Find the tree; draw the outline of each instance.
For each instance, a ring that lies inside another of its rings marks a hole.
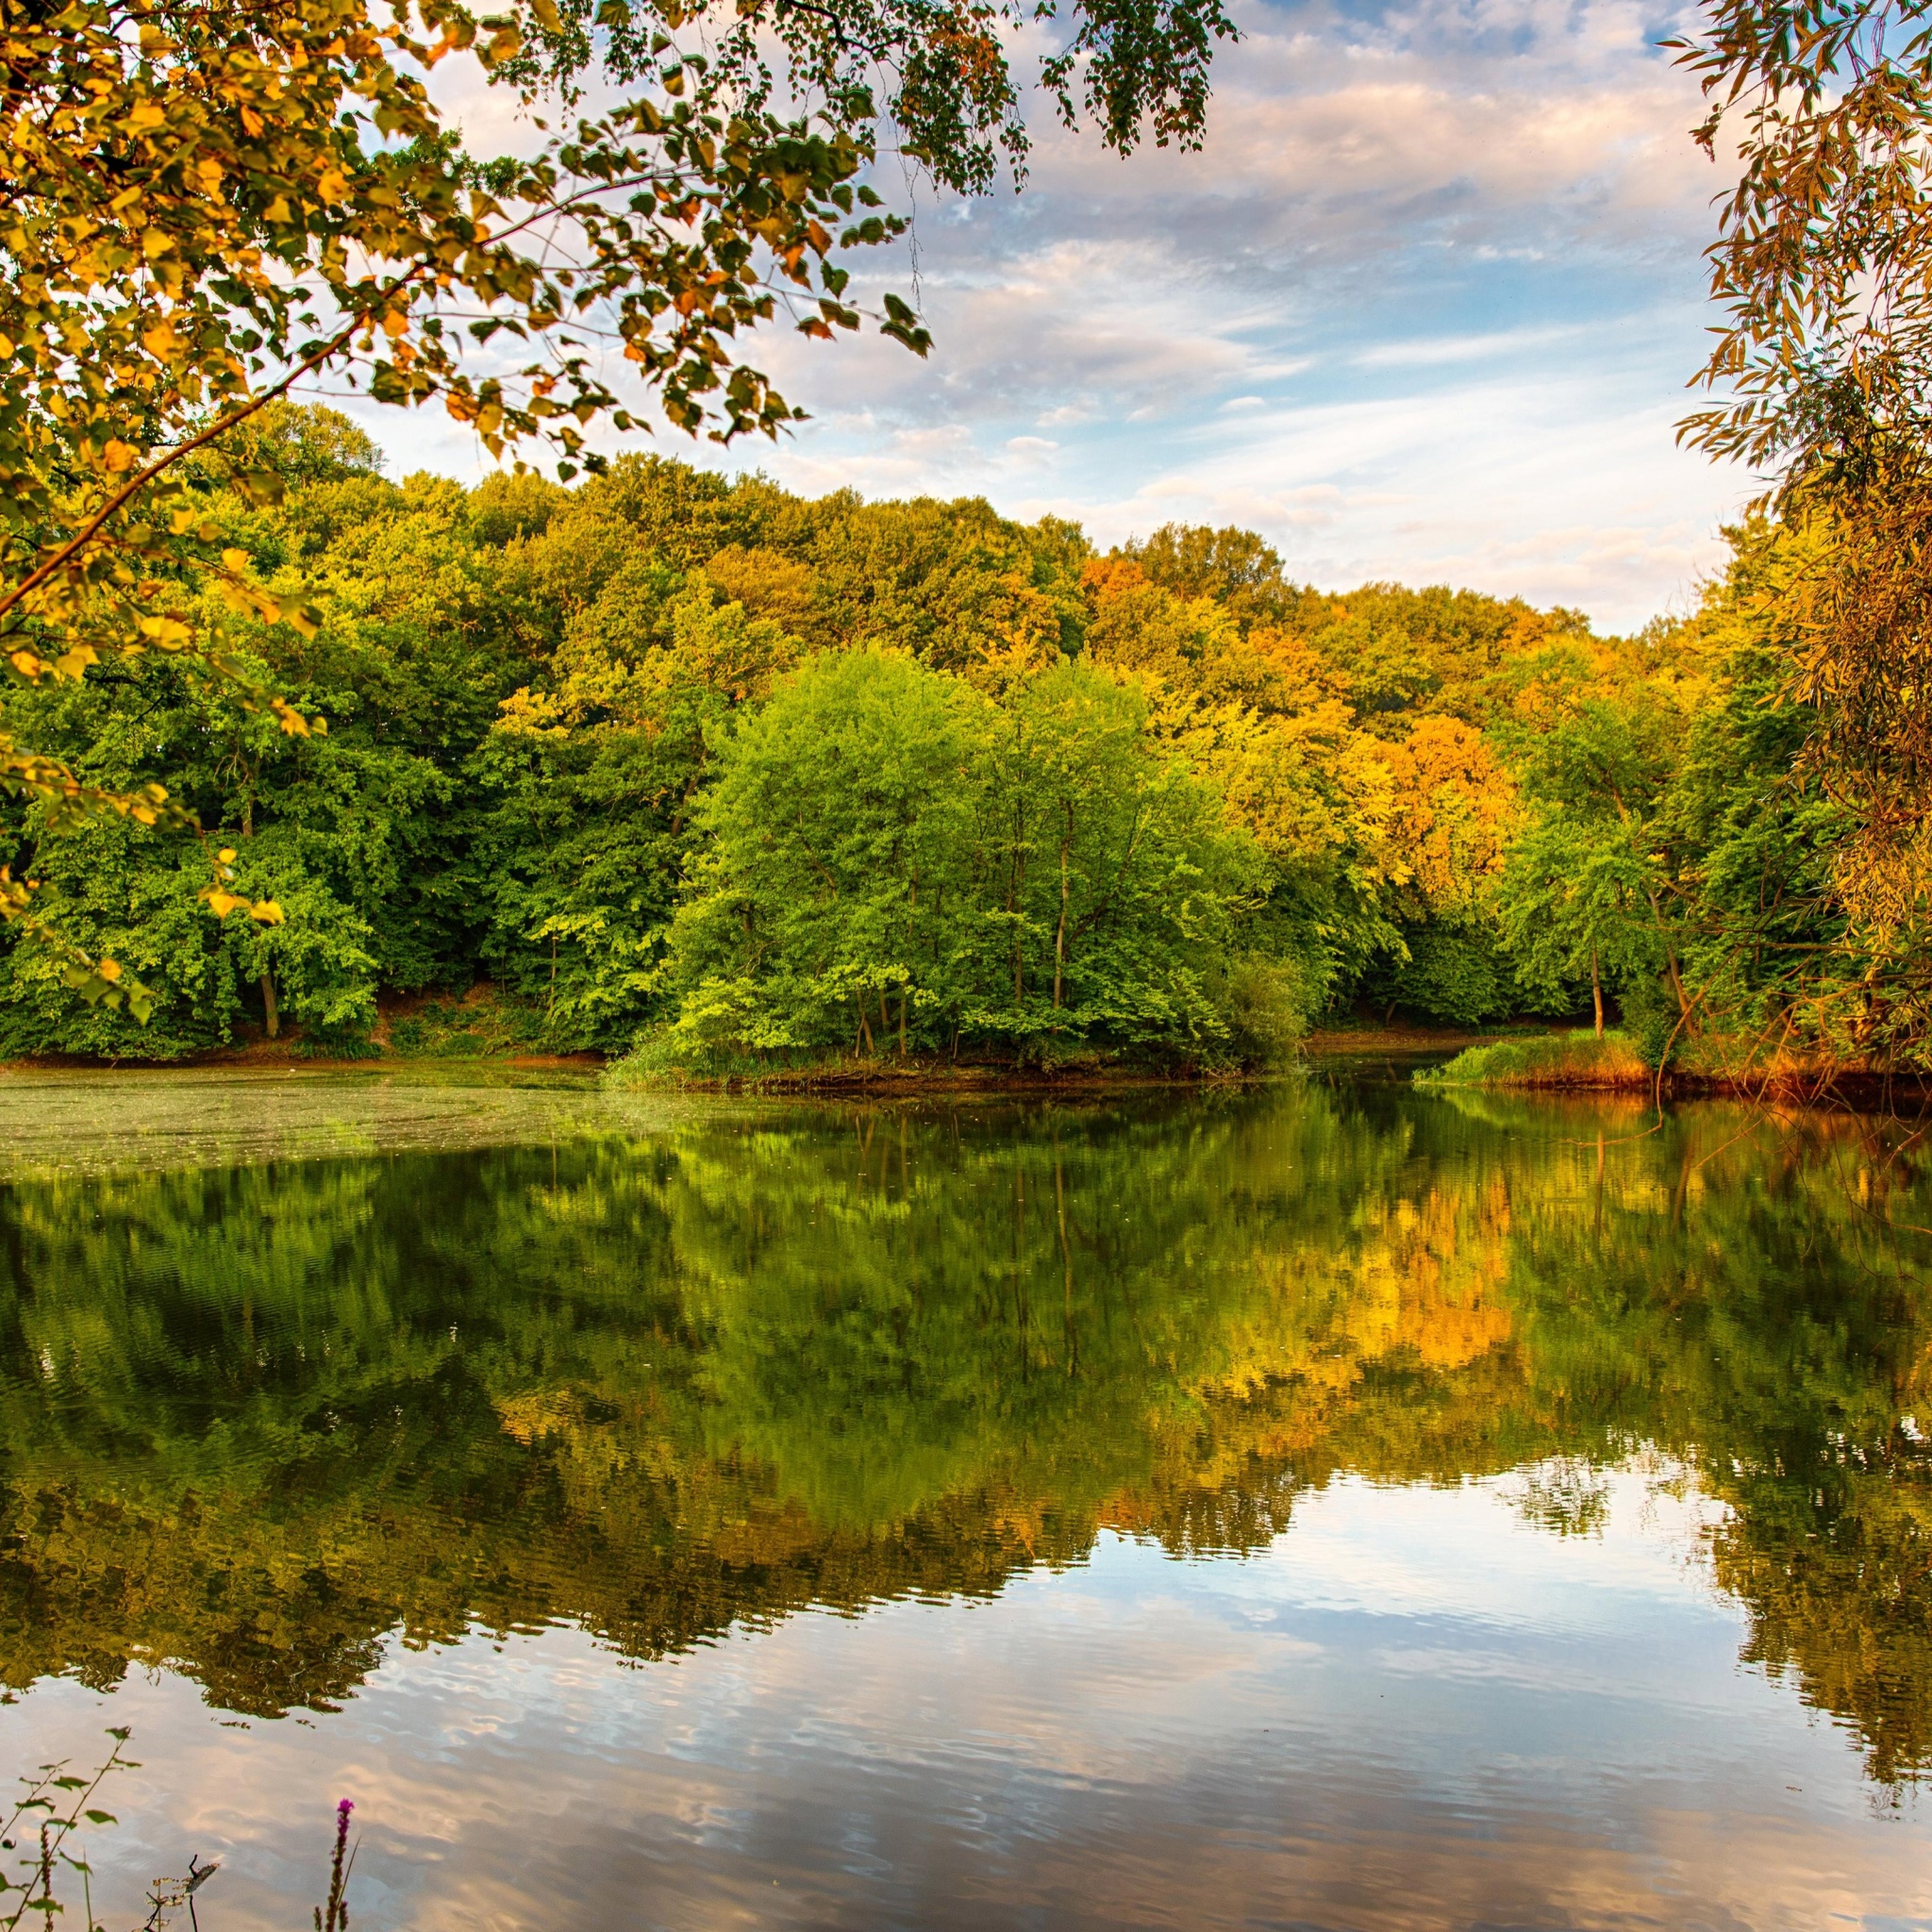
[[[1655,1049],[1690,1024],[1695,1002],[1683,967],[1688,861],[1670,810],[1670,791],[1682,755],[1687,699],[1667,678],[1578,677],[1578,663],[1559,651],[1526,658],[1518,668],[1514,715],[1499,730],[1532,814],[1530,830],[1506,865],[1500,903],[1506,928],[1522,940],[1526,981],[1548,992],[1593,950],[1593,1003],[1599,1004],[1604,971],[1623,972],[1626,991],[1642,1006],[1648,981],[1659,974],[1668,983],[1670,1015]]]
[[[1000,708],[967,680],[888,653],[858,652],[813,658],[720,748],[718,779],[697,812],[706,843],[694,858],[695,889],[670,935],[676,1016],[646,1050],[653,1062],[688,1067],[777,1056],[957,1050],[961,1041],[1052,1058],[1098,1049],[1226,1057],[1229,1026],[1215,999],[1241,913],[1252,905],[1258,868],[1251,841],[1225,826],[1217,800],[1149,732],[1141,697],[1091,667],[1064,663],[1013,686]]]
[[[1226,1030],[1208,984],[1231,944],[1237,916],[1258,898],[1260,863],[1252,838],[1227,825],[1214,794],[1154,734],[1145,695],[1092,666],[1074,661],[1055,666],[1015,689],[989,771],[987,895],[991,927],[1005,934],[985,962],[1001,991],[981,1008],[982,1022],[1053,1052],[1088,1041],[1137,1045],[1160,1041],[1212,1058]]]
[[[1772,478],[1767,499],[1786,540],[1758,560],[1758,590],[1782,663],[1769,697],[1798,710],[1806,727],[1791,780],[1820,787],[1845,821],[1834,872],[1845,942],[1893,992],[1875,1002],[1865,1049],[1922,1058],[1926,1036],[1928,908],[1932,908],[1932,187],[1925,158],[1932,128],[1932,42],[1918,7],[1895,10],[1869,0],[1794,9],[1779,0],[1718,0],[1705,32],[1680,45],[1712,106],[1698,136],[1711,152],[1721,133],[1735,141],[1743,165],[1709,252],[1711,293],[1728,313],[1701,377],[1716,397],[1682,425],[1690,441],[1719,457],[1741,458]]]
[[[1589,983],[1596,1036],[1605,1034],[1605,982],[1627,983],[1658,971],[1657,933],[1647,898],[1652,880],[1623,823],[1612,815],[1556,809],[1541,814],[1513,846],[1498,884],[1497,900],[1502,933],[1523,986],[1560,1010],[1570,1010],[1569,989],[1581,979]]]
[[[710,847],[703,861],[701,896],[680,911],[672,940],[683,1002],[665,1052],[847,1048],[871,1054],[956,1039],[963,1004],[957,961],[974,906],[970,873],[975,842],[975,769],[991,728],[991,705],[963,683],[896,656],[861,652],[816,658],[723,747],[719,783],[699,809]]]
[[[720,438],[777,429],[799,414],[743,355],[742,336],[786,312],[811,337],[860,326],[838,251],[883,242],[904,228],[865,178],[889,122],[903,151],[955,191],[985,191],[1003,155],[1021,168],[1027,139],[1001,34],[1024,10],[1009,1],[937,13],[909,0],[700,5],[538,0],[480,21],[457,0],[275,0],[242,10],[203,0],[79,0],[57,12],[25,0],[0,0],[8,55],[0,82],[0,651],[17,680],[80,680],[92,666],[161,652],[261,706],[293,737],[320,727],[209,633],[199,609],[204,589],[246,617],[310,634],[318,620],[304,588],[264,585],[208,510],[207,470],[265,501],[284,481],[237,433],[298,384],[325,374],[399,407],[439,404],[500,457],[531,441],[551,446],[562,479],[601,467],[589,426],[642,427],[606,375],[598,341],[621,355],[673,425]],[[1217,0],[1070,0],[1067,42],[1047,59],[1042,81],[1069,122],[1087,109],[1109,147],[1200,141],[1212,43],[1233,31]],[[467,155],[439,118],[423,76],[458,58],[563,123],[530,158]],[[38,801],[50,826],[104,812],[149,824],[184,815],[159,781],[120,791],[11,737],[0,744],[0,786]],[[885,296],[880,328],[924,355],[929,340],[905,301]],[[69,961],[87,991],[115,999],[119,968],[80,955]],[[34,929],[30,882],[0,875],[0,912]],[[616,94],[601,113],[577,113],[592,67]],[[210,906],[248,903],[214,881]]]

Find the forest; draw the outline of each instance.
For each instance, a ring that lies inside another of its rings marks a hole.
[[[1441,588],[1316,591],[1252,533],[1171,525],[1107,553],[1068,522],[1008,522],[982,501],[802,499],[754,475],[735,481],[659,457],[628,457],[573,487],[505,470],[472,490],[430,474],[388,479],[374,443],[340,413],[282,404],[242,428],[187,481],[254,593],[303,603],[307,621],[264,626],[210,581],[193,609],[222,675],[163,650],[8,690],[0,726],[121,795],[164,785],[180,812],[71,815],[30,796],[11,804],[12,877],[36,882],[39,922],[83,955],[113,958],[152,991],[152,1013],[75,999],[61,951],[14,924],[0,939],[0,1051],[169,1058],[275,1034],[331,1056],[378,1052],[388,1013],[488,983],[526,1047],[624,1055],[643,1069],[725,1073],[858,1058],[1258,1068],[1279,1063],[1322,1016],[1351,1008],[1464,1026],[1518,1014],[1624,1024],[1653,1065],[1699,1042],[1750,1058],[1911,1058],[1919,1033],[1840,878],[1848,818],[1803,758],[1811,713],[1779,698],[1791,672],[1760,591],[1797,539],[1767,521],[1731,531],[1732,564],[1691,616],[1603,638],[1578,614]],[[267,905],[280,919],[222,917],[233,902]]]
[[[0,320],[0,1052],[170,1058],[266,1037],[331,1056],[413,1049],[480,987],[498,1041],[608,1055],[645,1075],[799,1070],[837,1059],[1264,1068],[1341,1010],[1465,1024],[1520,1015],[1618,1026],[1636,1060],[1708,1075],[1925,1073],[1932,1047],[1932,226],[1924,220],[1932,43],[1857,0],[1811,33],[1758,0],[1716,0],[1674,52],[1708,109],[1693,139],[1731,169],[1705,260],[1716,321],[1681,438],[1762,487],[1695,608],[1607,639],[1575,613],[1441,588],[1313,587],[1252,532],[1168,526],[1107,552],[1069,523],[1014,524],[982,502],[817,500],[635,451],[654,425],[726,444],[803,420],[756,360],[772,329],[826,341],[869,327],[921,358],[936,346],[915,306],[854,271],[908,237],[914,180],[965,200],[1024,183],[1035,111],[1110,155],[1208,146],[1211,64],[1236,25],[1219,0],[1002,0],[960,12],[896,1],[533,1],[481,18],[454,1],[275,0],[249,10],[76,0],[10,17]],[[499,466],[484,484],[389,476],[351,421],[293,398],[346,394],[457,423]],[[446,58],[531,121],[532,152],[473,154],[423,77]],[[1037,63],[1008,58],[1022,22],[1050,29]]]

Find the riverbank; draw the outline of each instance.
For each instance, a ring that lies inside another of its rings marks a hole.
[[[255,1033],[232,1045],[167,1060],[109,1060],[72,1055],[29,1056],[0,1063],[0,1071],[22,1074],[91,1072],[374,1073],[393,1070],[604,1074],[614,1086],[654,1091],[783,1094],[818,1092],[912,1097],[995,1091],[1091,1091],[1241,1084],[1312,1064],[1386,1061],[1401,1073],[1419,1060],[1453,1060],[1495,1044],[1549,1040],[1547,1029],[1532,1025],[1475,1030],[1340,1017],[1307,1034],[1291,1064],[1274,1072],[1225,1070],[1181,1062],[1163,1066],[1092,1056],[1040,1065],[980,1056],[958,1061],[944,1055],[894,1058],[840,1055],[790,1067],[757,1062],[702,1073],[650,1067],[592,1052],[559,1052],[543,1047],[541,1015],[485,986],[462,995],[418,995],[388,1002],[369,1034],[341,1041],[292,1028],[273,1041]]]
[[[1275,1070],[1227,1070],[1182,1062],[1165,1066],[1090,1057],[1041,1065],[991,1058],[835,1057],[788,1067],[753,1063],[702,1074],[641,1066],[635,1059],[544,1049],[541,1014],[483,987],[461,996],[419,996],[387,1005],[372,1033],[341,1042],[295,1031],[167,1061],[103,1060],[70,1055],[25,1057],[0,1064],[0,1072],[14,1074],[228,1072],[242,1074],[355,1074],[600,1076],[614,1088],[670,1093],[835,1095],[912,1099],[1002,1093],[1100,1094],[1138,1090],[1239,1086],[1324,1066],[1359,1073],[1380,1061],[1388,1076],[1430,1085],[1530,1091],[1641,1095],[1646,1098],[1742,1097],[1802,1104],[1836,1099],[1865,1108],[1919,1107],[1932,1097],[1924,1078],[1795,1060],[1752,1064],[1739,1041],[1696,1038],[1660,1077],[1624,1031],[1554,1030],[1534,1024],[1472,1030],[1342,1017],[1308,1033],[1291,1065]]]
[[[272,1039],[252,1025],[231,1044],[168,1058],[114,1058],[68,1054],[29,1055],[0,1063],[0,1070],[22,1073],[104,1070],[129,1072],[148,1067],[179,1071],[303,1072],[367,1071],[385,1066],[436,1067],[470,1064],[508,1070],[599,1072],[607,1062],[603,1053],[558,1051],[544,1043],[542,1014],[484,982],[461,993],[421,993],[385,997],[368,1032],[330,1032],[290,1026]]]
[[[1813,1059],[1754,1057],[1747,1043],[1724,1038],[1697,1037],[1686,1044],[1682,1057],[1661,1070],[1646,1062],[1630,1036],[1612,1028],[1599,1038],[1588,1029],[1474,1043],[1444,1063],[1415,1074],[1418,1085],[1546,1091],[1638,1093],[1669,1098],[1730,1097],[1808,1104],[1834,1099],[1868,1105],[1923,1104],[1932,1093],[1924,1076]]]
[[[1513,1039],[1469,1046],[1444,1064],[1417,1073],[1418,1084],[1598,1091],[1645,1091],[1655,1089],[1657,1072],[1645,1064],[1632,1041],[1614,1029],[1600,1039],[1591,1032],[1545,1034],[1524,1039]]]

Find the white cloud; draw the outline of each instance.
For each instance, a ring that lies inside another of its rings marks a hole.
[[[1173,516],[1248,522],[1280,545],[1292,569],[1324,582],[1424,577],[1582,605],[1606,625],[1629,625],[1689,591],[1715,558],[1715,527],[1746,487],[1675,448],[1672,427],[1703,349],[1700,250],[1722,177],[1689,141],[1698,93],[1654,44],[1675,23],[1627,0],[1423,0],[1378,8],[1288,8],[1248,0],[1237,8],[1244,40],[1223,53],[1206,152],[1146,151],[1125,161],[1042,124],[1027,192],[968,205],[917,197],[919,291],[937,346],[924,362],[873,336],[823,349],[779,328],[757,345],[765,368],[815,418],[791,439],[722,457],[665,434],[657,447],[769,472],[795,488],[986,494],[1008,513],[1074,515],[1108,541]],[[399,424],[369,412],[404,466],[476,467],[471,441],[440,423]],[[912,283],[910,256],[856,261],[860,297]],[[459,105],[485,140],[527,140],[493,99]]]
[[[1350,359],[1355,367],[1362,370],[1427,367],[1519,357],[1574,341],[1583,331],[1574,327],[1557,327],[1393,341],[1360,351]]]

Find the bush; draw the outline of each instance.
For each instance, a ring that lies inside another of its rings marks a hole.
[[[1516,1004],[1515,974],[1491,933],[1482,927],[1432,923],[1404,931],[1408,956],[1407,961],[1389,960],[1371,974],[1364,990],[1371,999],[1441,1024],[1473,1027],[1511,1013]]]
[[[1251,952],[1235,956],[1212,989],[1226,1031],[1228,1057],[1241,1065],[1257,1070],[1272,1070],[1291,1062],[1307,1028],[1308,990],[1298,963]]]
[[[1654,1071],[1677,1058],[1685,1042],[1678,1006],[1666,982],[1645,975],[1622,988],[1620,1001],[1624,1027],[1644,1065]]]

